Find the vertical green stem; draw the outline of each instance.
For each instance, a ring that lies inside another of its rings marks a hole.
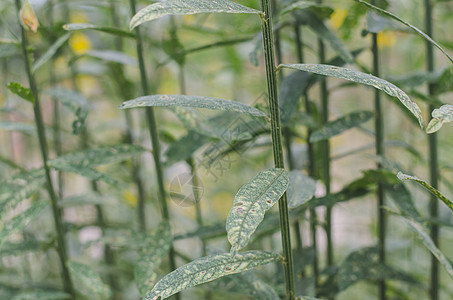
[[[278,100],[276,70],[273,45],[273,41],[271,5],[269,0],[260,0],[263,15],[261,13],[264,48],[266,70],[269,102],[271,122],[271,128],[274,159],[274,164],[276,168],[284,168],[284,162],[281,135],[280,113],[279,109]],[[283,265],[285,277],[286,297],[287,300],[293,300],[295,297],[295,292],[293,268],[292,250],[291,246],[290,231],[288,208],[286,192],[279,201],[279,208],[282,238],[283,256]]]
[[[62,269],[64,289],[67,293],[71,295],[73,299],[76,299],[75,291],[72,282],[69,271],[66,264],[67,259],[66,242],[63,227],[63,223],[61,218],[58,200],[52,181],[49,168],[47,163],[48,159],[47,144],[43,119],[40,104],[38,90],[34,76],[33,76],[27,50],[27,39],[23,27],[19,24],[21,35],[21,46],[24,58],[24,62],[30,88],[34,97],[35,101],[33,106],[36,126],[45,173],[47,190],[51,201],[52,210],[57,234],[57,244],[58,255]],[[21,0],[15,0],[17,13],[19,14],[21,6]]]
[[[433,187],[437,189],[438,187],[438,161],[437,138],[437,134],[435,133],[428,136],[429,142],[429,151],[430,173],[430,182]],[[439,296],[438,292],[439,288],[439,268],[437,260],[433,255],[431,261],[431,271],[430,294],[430,300],[438,300]],[[431,37],[433,36],[432,15],[432,1],[428,0],[425,0],[425,19],[426,33]],[[427,42],[426,45],[426,49],[427,71],[430,72],[434,71],[435,65],[433,47],[431,43]],[[435,196],[431,195],[430,204],[430,215],[433,219],[438,217],[438,201]],[[433,223],[430,227],[430,234],[433,241],[436,245],[439,245],[439,226]],[[428,88],[429,97],[435,94],[435,83],[429,83]],[[436,108],[432,105],[429,106],[429,112]]]
[[[146,116],[153,149],[153,153],[159,192],[159,199],[161,206],[162,218],[168,222],[170,219],[169,212],[166,200],[166,192],[164,187],[163,172],[162,163],[161,165],[160,143],[158,138],[156,121],[153,108],[148,106],[146,109]],[[139,28],[135,28],[137,44],[137,53],[139,64],[140,73],[142,88],[143,92],[145,95],[149,93],[148,81],[145,66],[143,51],[143,44]],[[175,254],[172,246],[169,253],[171,271],[172,270],[176,269]],[[135,14],[136,10],[136,5],[135,0],[130,0],[130,5],[132,13]],[[179,298],[179,294],[177,294],[175,298]],[[144,218],[142,222],[144,225]]]
[[[378,239],[379,259],[379,263],[384,264],[386,260],[386,253],[385,249],[386,245],[386,219],[384,207],[384,188],[381,182],[378,182],[377,193],[377,204],[378,226]],[[376,155],[380,156],[384,156],[384,131],[383,114],[381,102],[381,93],[377,90],[375,90],[375,131],[375,145]],[[373,32],[372,37],[373,69],[373,75],[379,77],[380,75],[380,65],[379,63],[380,59],[377,40],[377,34]],[[380,280],[378,284],[379,288],[379,299],[383,300],[387,299],[386,292],[386,284],[385,280]],[[377,168],[382,170],[382,165],[378,163]],[[373,5],[377,1],[372,1]]]
[[[315,284],[317,285],[319,280],[318,252],[317,241],[317,216],[315,208],[311,208],[309,212],[310,214],[310,229],[312,245],[313,250],[315,254],[313,258],[312,266],[313,270],[313,276],[315,280]],[[308,175],[313,178],[317,177],[316,176],[316,171],[315,154],[314,147],[313,143],[309,142],[312,131],[309,127],[307,133],[307,138],[308,160],[309,161],[308,168]],[[295,31],[297,50],[298,61],[302,64],[305,60],[303,48],[303,41],[299,23],[297,24],[295,26]],[[311,113],[310,101],[307,92],[304,93],[305,105],[305,110],[308,115],[312,114]]]

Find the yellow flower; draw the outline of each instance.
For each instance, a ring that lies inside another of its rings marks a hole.
[[[138,201],[136,196],[133,192],[129,190],[124,190],[122,194],[123,199],[128,206],[132,208],[135,208],[137,205]]]
[[[71,48],[75,54],[80,55],[85,53],[91,49],[91,43],[89,39],[83,33],[77,32],[72,34],[69,40],[69,44]]]
[[[70,17],[70,22],[73,23],[87,23],[88,21],[88,19],[85,13],[75,11],[77,12],[73,12]]]
[[[21,24],[27,31],[30,30],[34,32],[36,32],[39,25],[39,23],[33,9],[28,1],[29,0],[25,0],[20,11],[19,15]]]
[[[379,48],[387,48],[385,47],[391,48],[396,42],[396,36],[394,32],[388,31],[382,31],[377,34],[377,43]]]
[[[346,18],[346,17],[348,13],[348,9],[338,8],[334,10],[330,17],[330,23],[331,23],[333,28],[337,29],[340,28]]]

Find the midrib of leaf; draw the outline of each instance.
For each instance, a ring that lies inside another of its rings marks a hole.
[[[285,170],[282,169],[279,173],[278,176],[275,177],[269,185],[270,187],[259,194],[259,195],[256,199],[256,201],[253,201],[252,204],[254,204],[258,202],[258,200],[270,190],[273,185],[285,171]],[[243,217],[241,221],[239,234],[242,236],[243,234],[243,225],[246,219],[247,216],[248,218],[249,213],[253,206],[254,205],[249,205],[246,215]],[[235,248],[233,245],[232,249]],[[265,211],[264,212],[265,214]]]

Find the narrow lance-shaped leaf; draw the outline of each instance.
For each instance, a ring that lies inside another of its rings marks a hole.
[[[430,37],[425,33],[416,27],[406,22],[397,16],[385,10],[375,6],[365,1],[361,0],[355,0],[355,1],[364,5],[370,8],[391,18],[407,26],[420,35],[426,40],[428,41],[436,47],[453,63],[453,58],[449,56],[447,52]]]
[[[407,175],[401,172],[400,171],[397,175],[400,180],[411,180],[417,182],[439,199],[442,201],[453,211],[453,202],[451,201],[447,198],[441,193],[433,187],[426,182],[414,176]]]
[[[0,233],[0,250],[3,244],[7,239],[11,233],[23,229],[26,225],[43,211],[47,206],[48,202],[41,201],[43,202],[38,202],[34,204],[29,208],[23,212],[14,217],[10,220],[5,223]]]
[[[65,42],[69,39],[70,35],[71,34],[67,33],[56,40],[52,46],[48,48],[48,50],[34,63],[32,68],[32,72],[34,72],[52,58],[61,46],[63,46]]]
[[[7,86],[8,89],[13,93],[17,95],[23,99],[34,104],[35,100],[33,95],[31,91],[31,89],[23,87],[22,85],[16,82],[10,82]]]
[[[63,29],[68,31],[87,30],[94,30],[103,32],[123,37],[134,38],[135,36],[133,33],[116,28],[110,27],[98,26],[93,24],[81,23],[69,23],[71,24],[67,24],[63,25]]]
[[[217,98],[200,96],[178,95],[148,95],[124,102],[118,109],[125,109],[141,107],[162,106],[162,107],[175,106],[192,107],[201,108],[224,111],[231,111],[250,114],[251,115],[259,117],[266,117],[266,114],[255,108],[238,102]]]
[[[429,250],[444,268],[451,278],[453,278],[453,267],[451,263],[447,257],[443,254],[435,244],[429,235],[425,230],[426,230],[423,225],[416,221],[408,218],[403,217],[405,221],[409,224],[413,231],[415,231],[419,236],[425,247],[429,249]]]
[[[257,14],[261,14],[261,12],[233,2],[225,0],[170,0],[163,2],[158,2],[150,5],[141,10],[134,15],[130,22],[130,30],[145,22],[151,21],[164,16],[173,15],[188,15],[204,13],[234,13]]]
[[[310,137],[310,142],[317,142],[323,140],[325,140],[338,135],[365,122],[366,122],[374,117],[374,113],[367,111],[362,111],[358,112],[354,112],[336,120],[331,122],[329,122],[319,129],[314,131]]]
[[[155,283],[157,278],[157,269],[171,247],[172,239],[171,229],[168,222],[162,222],[154,232],[150,235],[146,244],[140,252],[140,256],[135,267],[135,279],[137,287],[141,295],[143,296],[150,290],[151,290]]]
[[[289,184],[287,192],[288,200],[288,205],[290,208],[294,208],[298,206],[303,204],[308,201],[314,196],[316,189],[316,181],[312,178],[307,176],[300,171],[295,170],[290,172],[289,177]]]
[[[359,83],[371,86],[383,91],[389,95],[398,98],[405,107],[409,109],[414,116],[418,119],[421,128],[424,128],[424,123],[420,109],[416,103],[412,102],[407,94],[393,84],[385,80],[375,76],[350,69],[328,65],[316,64],[282,64],[277,68],[287,68],[310,72],[312,73],[339,78]]]
[[[91,50],[77,57],[73,60],[83,57],[90,57],[102,60],[108,62],[120,63],[121,64],[135,66],[137,65],[137,60],[134,58],[124,53],[119,51],[107,50]]]
[[[249,252],[239,253],[234,256],[228,253],[208,256],[197,259],[179,268],[162,278],[144,298],[144,300],[154,300],[167,298],[174,294],[191,287],[208,282],[227,275],[238,273],[279,260],[279,255],[277,254],[265,251],[247,251]]]
[[[103,181],[111,185],[116,185],[120,182],[114,178],[104,173],[98,171],[90,167],[78,164],[71,164],[70,162],[60,161],[49,161],[49,166],[55,169],[66,172],[74,173],[79,175],[90,179],[94,181]]]
[[[111,291],[109,287],[104,283],[99,275],[95,270],[88,266],[74,261],[71,261],[67,264],[74,282],[74,284],[79,292],[90,299],[97,300],[105,300],[110,299],[111,295]]]
[[[231,251],[233,254],[246,246],[251,236],[264,218],[265,212],[268,210],[277,202],[287,189],[289,182],[289,177],[287,172],[283,169],[272,168],[261,172],[252,180],[240,188],[234,199],[232,207],[227,217],[226,228],[228,235],[228,239],[232,246]]]
[[[433,133],[437,131],[442,127],[444,123],[452,122],[453,120],[453,105],[451,105],[447,104],[442,106],[438,109],[434,109],[432,113],[432,115],[433,119],[431,120],[427,126],[426,131],[428,134]]]

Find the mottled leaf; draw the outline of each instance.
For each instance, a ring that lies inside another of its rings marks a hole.
[[[70,110],[76,117],[72,124],[73,133],[77,135],[81,133],[84,127],[84,124],[88,114],[89,109],[88,100],[81,94],[77,92],[69,90],[63,89],[52,89],[45,92],[46,94],[50,95],[55,99],[61,102],[63,106]]]
[[[310,141],[312,143],[328,139],[334,136],[340,135],[344,132],[361,124],[366,122],[374,117],[374,113],[367,111],[362,111],[358,112],[354,112],[349,114],[334,121],[326,123],[323,127],[319,129],[314,131],[310,136]]]
[[[34,204],[26,210],[12,218],[12,219],[6,222],[0,232],[0,250],[11,233],[16,232],[14,231],[19,231],[25,227],[32,220],[42,212],[46,208],[49,203],[42,201]]]
[[[289,185],[287,190],[288,204],[289,208],[294,208],[298,206],[303,204],[308,201],[314,196],[316,189],[316,181],[312,178],[307,176],[300,171],[294,170],[289,173]]]
[[[244,294],[250,295],[253,299],[262,300],[280,300],[279,296],[273,288],[265,282],[252,271],[248,271],[235,274],[224,277],[220,281],[225,281],[214,287],[215,290],[222,289],[226,289],[230,292],[235,292],[239,294]]]
[[[402,183],[397,183],[399,184],[387,185],[385,190],[395,204],[405,215],[409,216],[414,219],[418,220],[422,217],[416,208],[411,196],[411,195],[407,189]]]
[[[144,300],[154,300],[167,298],[174,294],[191,287],[214,280],[227,275],[238,273],[266,264],[274,262],[279,260],[279,255],[270,252],[262,251],[247,251],[249,252],[238,253],[234,256],[228,253],[222,254],[212,255],[197,259],[179,268],[162,278],[145,297]]]
[[[426,129],[427,134],[428,133],[433,133],[437,131],[442,127],[444,123],[452,122],[453,120],[453,105],[446,104],[448,105],[444,105],[437,109],[433,109],[432,116],[433,118],[429,123]]]
[[[71,261],[67,263],[67,264],[74,282],[74,285],[77,291],[89,299],[98,300],[104,300],[110,299],[112,293],[111,292],[110,287],[103,283],[101,278],[97,272],[89,266],[75,261]]]
[[[391,83],[375,76],[350,69],[328,65],[314,64],[284,64],[279,66],[279,68],[287,68],[310,72],[322,75],[340,78],[347,80],[372,86],[383,91],[389,95],[398,98],[405,107],[409,109],[418,120],[421,127],[424,128],[424,122],[422,117],[420,108],[413,102],[410,99],[403,91]]]
[[[199,96],[177,95],[152,95],[148,96],[145,96],[124,102],[118,109],[124,109],[140,107],[144,107],[161,106],[165,107],[170,106],[177,106],[201,108],[224,111],[231,111],[250,114],[251,115],[261,117],[266,117],[266,114],[256,108],[237,102],[218,98]]]
[[[261,14],[261,12],[233,2],[225,0],[170,0],[163,2],[158,2],[150,5],[141,10],[134,15],[130,22],[130,29],[133,29],[143,23],[154,20],[158,18],[170,15],[188,15],[204,13],[234,13],[257,14]]]
[[[171,229],[168,222],[162,222],[147,238],[146,244],[140,252],[140,256],[135,267],[135,281],[141,296],[143,296],[154,287],[157,277],[157,269],[171,247],[172,239]]]
[[[58,300],[69,299],[72,297],[68,294],[63,292],[53,291],[40,291],[38,292],[34,292],[22,293],[15,296],[12,300]]]
[[[16,82],[10,82],[7,86],[8,89],[13,93],[17,95],[23,99],[34,104],[35,100],[33,95],[31,89],[23,87],[22,85]]]
[[[100,26],[84,23],[71,23],[63,25],[63,29],[68,31],[87,30],[92,30],[99,31],[123,37],[135,38],[135,34],[117,28]]]
[[[403,217],[406,222],[410,226],[412,230],[416,232],[421,240],[425,246],[434,256],[445,269],[449,276],[453,278],[453,268],[452,264],[448,258],[443,254],[435,244],[427,232],[423,225],[416,221],[408,218]]]
[[[397,175],[400,180],[410,180],[414,181],[418,183],[430,192],[435,196],[442,201],[453,211],[453,202],[451,201],[436,189],[430,185],[426,182],[414,176],[407,175],[399,171]]]
[[[246,246],[251,236],[264,218],[265,212],[268,210],[277,202],[287,189],[289,182],[289,177],[287,172],[283,169],[272,168],[261,172],[252,180],[240,188],[234,199],[232,207],[227,217],[226,228],[228,235],[228,239],[232,246],[231,251],[233,254]]]
[[[308,86],[309,77],[309,73],[305,72],[295,72],[287,76],[285,76],[281,82],[279,90],[279,103],[281,119],[282,124],[286,125],[290,124],[291,117],[296,110],[297,112],[297,106],[301,97],[306,90]]]
[[[425,33],[416,27],[406,22],[397,16],[385,10],[375,6],[365,1],[361,0],[355,0],[355,1],[368,7],[372,9],[401,23],[410,28],[430,43],[436,47],[453,63],[453,58],[450,57],[447,52],[430,37]]]
[[[60,47],[69,39],[70,35],[71,34],[67,33],[56,40],[38,60],[33,64],[32,68],[32,72],[36,72],[37,68],[38,69],[53,57]]]
[[[35,132],[36,130],[34,124],[23,123],[15,122],[0,122],[0,130],[17,131],[25,132],[26,133]]]
[[[362,280],[377,280],[390,279],[403,281],[414,284],[418,284],[418,282],[411,276],[384,264],[379,263],[378,256],[378,251],[377,247],[369,247],[361,249],[350,254],[341,265],[338,275],[338,282],[339,290],[342,291],[354,284]]]

